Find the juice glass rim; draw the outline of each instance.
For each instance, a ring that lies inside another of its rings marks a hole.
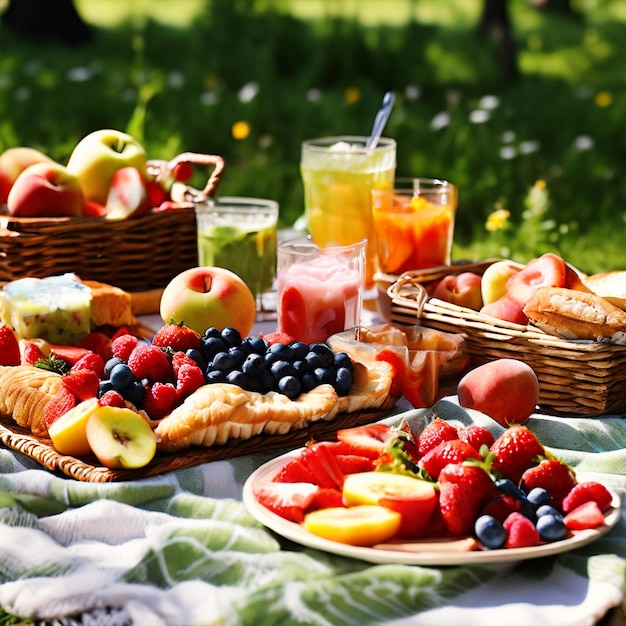
[[[362,239],[352,244],[340,245],[321,246],[315,243],[311,237],[300,237],[279,242],[277,251],[286,252],[293,255],[298,255],[304,258],[314,252],[328,255],[335,253],[347,253],[357,249],[365,251],[368,242],[367,238]],[[288,250],[289,246],[294,246],[293,248]],[[296,246],[303,249],[301,250],[295,247]]]
[[[332,152],[338,154],[343,154],[366,153],[365,147],[369,137],[360,135],[338,135],[336,136],[328,136],[304,140],[302,143],[302,149],[307,151],[323,153],[328,152],[330,147],[341,142],[351,145],[349,149],[337,149]],[[378,142],[377,146],[369,152],[392,150],[396,148],[396,143],[395,139],[388,137],[381,137]],[[353,148],[352,145],[357,145],[357,148]]]
[[[455,184],[443,178],[413,177],[395,177],[392,190],[395,192],[407,192],[409,191],[418,192],[423,185],[428,192],[433,192],[441,189],[456,190],[457,188]]]
[[[196,208],[201,210],[228,209],[236,210],[260,208],[268,209],[278,211],[279,207],[278,201],[271,199],[254,197],[240,196],[219,196],[221,197],[210,198],[208,202],[201,202],[196,204]]]

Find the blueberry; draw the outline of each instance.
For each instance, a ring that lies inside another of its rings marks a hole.
[[[334,355],[334,365],[337,369],[341,368],[345,368],[351,371],[353,370],[353,363],[351,359],[347,353],[343,352],[339,352]]]
[[[219,337],[205,337],[207,336],[201,338],[201,352],[204,357],[207,361],[211,360],[218,352],[223,352],[227,350],[227,347],[224,341]]]
[[[117,363],[112,369],[110,373],[110,382],[116,390],[121,390],[128,386],[135,378],[132,370],[126,363]]]
[[[226,375],[224,371],[212,369],[208,371],[207,370],[205,378],[208,383],[217,383],[226,382]]]
[[[489,515],[482,515],[475,521],[474,531],[477,538],[487,549],[498,549],[502,547],[506,541],[507,533],[502,524],[493,517]]]
[[[293,349],[289,345],[282,343],[275,343],[269,347],[268,352],[269,353],[278,355],[281,360],[287,361],[291,363],[295,359],[295,355]]]
[[[187,357],[191,359],[203,370],[206,368],[206,361],[199,349],[188,348],[185,353]]]
[[[278,382],[278,390],[289,398],[293,400],[297,398],[301,393],[301,385],[297,378],[293,376],[288,375],[281,378]]]
[[[529,501],[536,509],[543,505],[550,505],[552,502],[551,496],[546,489],[539,487],[535,487],[529,491],[527,497]]]
[[[304,359],[306,355],[309,351],[309,346],[304,342],[296,340],[289,344],[289,346],[293,352],[295,360],[300,360]]]
[[[221,338],[221,332],[217,327],[213,326],[212,326],[208,328],[207,328],[203,335],[204,337],[209,338]]]
[[[307,363],[303,360],[295,360],[292,364],[297,373],[300,377],[309,370]]]
[[[526,495],[524,491],[520,488],[512,481],[508,479],[500,479],[495,482],[495,487],[506,495],[512,496],[516,499],[526,499]]]
[[[322,367],[329,367],[333,364],[335,356],[332,350],[328,345],[324,343],[319,342],[310,344],[309,351],[317,354],[322,358]]]
[[[352,370],[344,367],[339,367],[336,372],[335,378],[334,385],[335,390],[339,396],[344,396],[348,395],[352,386],[353,382],[353,375]]]
[[[272,364],[270,370],[276,382],[283,378],[287,376],[296,377],[296,371],[292,364],[285,360],[278,360]]]
[[[546,541],[556,541],[564,538],[566,533],[566,528],[561,515],[555,515],[550,513],[541,516],[538,518],[536,526],[539,536]]]
[[[107,391],[114,390],[114,388],[110,380],[102,380],[99,382],[98,391],[98,398],[102,397]]]
[[[218,352],[214,357],[211,363],[212,369],[216,370],[220,370],[226,372],[233,370],[236,366],[235,360],[233,356],[227,352]]]
[[[260,378],[265,368],[265,360],[260,354],[252,353],[247,356],[242,365],[242,371],[250,377],[255,378]]]
[[[233,346],[228,349],[228,353],[235,359],[236,366],[241,367],[247,355],[246,351],[240,346]]]
[[[264,369],[261,376],[260,382],[261,388],[263,393],[276,389],[276,382],[272,374],[268,369]]]
[[[104,369],[104,374],[107,378],[110,377],[111,372],[114,367],[119,364],[125,364],[125,361],[119,357],[112,357],[105,362]]]
[[[322,358],[318,353],[313,351],[309,351],[305,357],[305,361],[310,370],[313,370],[318,367],[324,367],[324,362]]]
[[[142,404],[145,396],[145,389],[140,381],[133,381],[122,390],[121,393],[125,400],[127,400],[133,404],[138,407]]]
[[[248,376],[239,370],[232,370],[226,374],[226,382],[236,385],[244,389],[248,389],[249,380]]]
[[[262,337],[256,336],[251,336],[242,340],[242,345],[246,344],[250,347],[250,351],[256,353],[260,355],[264,355],[269,347],[267,343]]]
[[[319,384],[333,384],[335,381],[335,374],[334,370],[328,367],[319,367],[312,371]]]
[[[536,514],[537,518],[546,515],[560,515],[559,511],[553,506],[548,504],[549,505],[542,505],[536,509]]]
[[[241,333],[235,328],[231,327],[225,327],[221,332],[221,337],[222,339],[228,347],[232,347],[240,345],[242,341]]]
[[[302,391],[306,392],[310,391],[318,386],[318,382],[313,372],[306,372],[302,377]]]

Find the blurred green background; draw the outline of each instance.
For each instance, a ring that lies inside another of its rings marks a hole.
[[[621,0],[572,0],[571,4],[550,0],[542,7],[525,0],[509,0],[511,46],[501,48],[497,26],[479,31],[484,0],[155,0],[74,0],[80,16],[91,28],[91,39],[80,45],[22,36],[3,25],[0,29],[0,151],[15,145],[32,145],[64,163],[78,140],[94,129],[109,127],[130,132],[144,144],[151,158],[169,158],[184,150],[224,155],[227,166],[220,193],[269,197],[280,202],[282,225],[292,224],[302,213],[303,194],[299,171],[300,143],[305,139],[323,135],[368,133],[385,91],[393,89],[398,99],[385,133],[398,142],[398,176],[446,177],[460,188],[460,198],[453,256],[456,260],[504,256],[524,262],[550,249],[588,273],[625,268],[626,190],[624,129],[626,125],[626,4]],[[194,182],[202,186],[208,173],[199,171]],[[0,14],[9,1],[0,0]]]

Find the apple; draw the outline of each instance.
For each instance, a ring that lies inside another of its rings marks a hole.
[[[524,307],[506,293],[501,297],[495,301],[485,305],[480,309],[480,313],[494,317],[507,322],[523,325],[527,325],[529,320],[523,309]]]
[[[148,191],[148,179],[146,173],[137,168],[130,165],[119,169],[113,174],[105,207],[106,216],[107,220],[117,220],[140,216],[146,213],[150,206],[150,199]]]
[[[51,163],[55,161],[40,151],[33,148],[20,146],[10,148],[4,151],[0,156],[0,204],[6,204],[9,192],[15,181],[21,172],[28,167],[37,163]]]
[[[78,176],[87,199],[106,205],[111,181],[115,172],[120,169],[127,166],[135,167],[143,173],[147,173],[147,159],[146,152],[142,145],[131,136],[120,131],[109,129],[103,129],[92,132],[79,141],[72,152],[66,168]]]
[[[86,437],[92,452],[102,465],[111,469],[125,468],[134,469],[146,466],[155,457],[157,442],[156,435],[145,419],[136,412],[128,408],[112,406],[102,406],[98,405],[89,418],[86,425]]]
[[[482,276],[481,291],[483,305],[488,305],[505,295],[507,291],[506,286],[509,279],[521,269],[519,267],[507,260],[498,261],[487,267]]]
[[[438,283],[433,292],[433,297],[456,305],[478,310],[482,307],[481,285],[482,279],[478,274],[471,272],[463,272],[456,275],[447,275]]]
[[[85,200],[79,179],[64,166],[57,163],[38,163],[25,168],[17,178],[12,186],[7,199],[7,203],[10,214],[17,217],[46,217],[81,216]]]
[[[477,410],[489,416],[503,426],[508,427],[514,424],[525,424],[539,402],[540,384],[534,371],[526,362],[509,358],[501,358],[481,365],[469,371],[458,383],[457,390],[459,403],[462,407]]]
[[[252,329],[256,314],[256,302],[251,290],[237,274],[225,268],[208,266],[202,266],[186,270],[174,277],[166,286],[162,294],[160,304],[160,316],[165,323],[183,324],[202,334],[210,327],[215,326],[221,330],[227,327],[236,328],[243,337],[248,336]]]
[[[86,435],[86,429],[87,423],[99,406],[97,398],[89,398],[78,404],[55,420],[48,428],[48,433],[56,450],[62,454],[74,456],[84,456],[90,454],[91,448]]]

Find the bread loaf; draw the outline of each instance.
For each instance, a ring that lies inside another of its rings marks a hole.
[[[617,270],[614,271],[587,276],[583,278],[583,283],[594,293],[600,296],[622,309],[626,311],[626,270]]]
[[[130,294],[119,288],[111,285],[96,281],[88,280],[81,280],[82,283],[90,288],[92,294],[91,307],[91,321],[92,327],[105,326],[119,327],[126,326],[131,326],[137,324],[137,320],[133,314],[132,309],[132,299]]]
[[[523,309],[532,324],[546,332],[567,339],[609,340],[613,343],[626,344],[626,312],[598,295],[571,289],[546,287],[540,287]]]

